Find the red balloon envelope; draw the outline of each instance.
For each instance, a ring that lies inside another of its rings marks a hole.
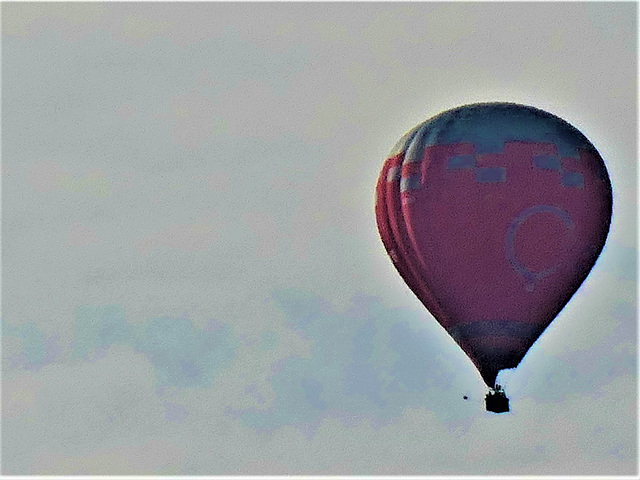
[[[593,145],[576,129],[560,118],[535,108],[508,103],[488,103],[464,106],[441,113],[413,129],[400,140],[385,162],[376,189],[376,219],[383,243],[399,273],[414,293],[473,361],[488,386],[493,388],[499,370],[516,367],[527,351],[569,300],[587,276],[603,247],[609,230],[612,208],[611,186],[604,162]]]

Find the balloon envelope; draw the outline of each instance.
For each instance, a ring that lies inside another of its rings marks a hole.
[[[560,118],[535,108],[509,103],[488,103],[462,106],[442,113],[415,127],[398,142],[385,162],[376,187],[376,220],[383,243],[396,268],[409,287],[476,365],[486,384],[493,388],[499,370],[516,367],[530,347],[569,300],[587,276],[603,247],[609,230],[612,208],[611,185],[604,162],[593,145],[576,129]]]

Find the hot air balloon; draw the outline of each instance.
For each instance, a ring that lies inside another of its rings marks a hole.
[[[412,291],[473,362],[490,391],[486,398],[487,410],[498,412],[509,411],[508,399],[496,381],[499,370],[517,367],[528,350],[567,303],[588,275],[605,244],[612,215],[612,190],[605,164],[596,149],[582,133],[561,118],[536,108],[512,103],[483,103],[462,106],[443,112],[412,129],[397,143],[384,163],[376,188],[376,221],[382,241],[396,269]]]

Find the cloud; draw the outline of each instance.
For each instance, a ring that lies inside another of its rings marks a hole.
[[[200,222],[189,224],[176,224],[170,225],[161,230],[145,236],[137,242],[137,248],[143,255],[147,255],[153,250],[159,247],[167,247],[185,252],[196,252],[205,251],[211,248],[216,242],[221,225],[216,225],[209,223]]]
[[[75,193],[84,192],[96,197],[106,197],[111,195],[111,184],[103,170],[99,168],[93,168],[86,171],[84,177],[77,178],[68,173],[59,162],[48,159],[39,161],[34,164],[30,167],[27,182],[37,193],[47,193],[58,190]]]
[[[56,361],[61,352],[61,347],[58,343],[59,339],[58,335],[46,335],[36,323],[27,322],[17,326],[6,323],[2,325],[3,359],[12,368],[23,368],[27,370],[38,370],[44,366]],[[5,369],[7,365],[5,362]]]
[[[3,326],[3,344],[10,347],[6,357],[11,363],[11,368],[4,366],[3,391],[3,433],[13,440],[3,444],[3,473],[111,474],[115,472],[140,472],[175,473],[183,455],[181,447],[166,440],[167,427],[186,423],[190,417],[190,405],[179,392],[211,389],[223,371],[233,363],[239,343],[229,326],[212,320],[200,329],[187,318],[154,317],[135,323],[128,322],[123,306],[115,305],[99,306],[85,305],[77,309],[72,352],[65,354],[47,347],[56,336],[48,337],[35,323],[19,327]],[[120,455],[115,462],[105,461],[112,455]],[[222,413],[223,405],[213,410]]]
[[[3,397],[8,399],[8,410],[3,409],[3,434],[12,441],[3,443],[3,473],[47,472],[39,464],[39,458],[49,452],[79,456],[101,446],[117,444],[124,439],[132,439],[141,433],[152,432],[163,414],[162,404],[156,398],[155,376],[152,365],[145,356],[129,347],[115,347],[98,361],[49,364],[38,371],[28,372],[17,370],[7,372],[3,379]]]
[[[97,244],[101,242],[96,230],[91,227],[76,222],[70,229],[67,244],[73,247],[82,247]]]
[[[630,247],[610,238],[606,245],[597,264],[597,268],[604,272],[615,274],[618,280],[625,281],[634,281],[637,279],[638,253],[637,242],[634,247]]]
[[[384,424],[399,416],[404,408],[420,405],[430,400],[440,416],[448,417],[442,398],[459,398],[457,409],[464,408],[460,386],[454,379],[458,376],[456,368],[467,369],[466,376],[474,377],[472,366],[438,325],[423,318],[414,311],[385,309],[378,300],[372,297],[360,296],[353,299],[351,307],[341,313],[321,298],[302,290],[290,289],[277,292],[274,297],[287,316],[291,328],[313,343],[309,357],[293,356],[280,360],[273,365],[270,381],[276,396],[269,405],[258,408],[230,410],[230,414],[242,418],[245,423],[260,431],[272,431],[287,425],[298,427],[311,437],[325,418],[338,417],[347,424],[368,419],[375,424]],[[453,351],[450,360],[439,353]]]
[[[36,192],[47,192],[61,188],[64,181],[69,176],[67,174],[59,163],[51,160],[42,160],[31,167],[27,181]]]
[[[196,387],[203,388],[210,386],[219,372],[233,363],[237,350],[239,341],[235,337],[229,325],[219,324],[212,320],[203,328],[197,327],[189,318],[153,317],[136,324],[129,323],[126,318],[124,308],[118,305],[100,306],[85,305],[77,308],[76,319],[76,335],[72,357],[92,360],[104,356],[107,350],[116,345],[127,345],[146,355],[155,370],[155,376],[158,386]]]
[[[263,439],[261,455],[247,457],[239,474],[406,475],[612,475],[633,474],[636,469],[634,442],[635,423],[626,421],[634,410],[634,402],[627,402],[624,407],[619,407],[619,392],[632,393],[635,382],[631,377],[612,380],[605,396],[575,394],[564,403],[539,403],[531,399],[521,399],[511,414],[498,416],[475,411],[464,425],[454,428],[450,422],[444,421],[429,405],[405,407],[393,421],[380,425],[367,418],[349,425],[335,417],[326,417],[319,424],[312,437],[292,425],[282,426]]]
[[[407,309],[388,309],[373,297],[355,297],[350,307],[340,312],[320,297],[296,288],[277,292],[273,297],[288,318],[290,327],[311,342],[310,356],[291,356],[275,363],[269,380],[275,395],[249,408],[228,408],[228,415],[273,442],[266,446],[264,460],[246,464],[246,473],[399,474],[493,474],[508,472],[515,474],[533,474],[543,470],[549,474],[628,473],[633,470],[634,421],[621,428],[618,414],[591,416],[590,429],[585,430],[582,418],[589,410],[606,411],[635,408],[634,353],[625,348],[615,353],[596,353],[601,343],[544,360],[543,350],[534,351],[523,368],[503,372],[512,407],[509,414],[498,416],[484,411],[484,386],[471,363],[433,320]],[[289,445],[289,459],[300,458],[300,462],[284,460],[284,453],[274,451],[272,444]],[[310,452],[322,451],[326,461]],[[379,452],[374,445],[385,445]],[[384,457],[384,464],[375,463]]]
[[[149,475],[150,471],[157,475],[175,475],[180,474],[180,465],[186,462],[188,454],[178,445],[161,437],[157,437],[143,441],[136,440],[122,441],[119,445],[90,450],[81,456],[68,453],[60,453],[55,451],[43,452],[38,458],[31,471],[33,475],[51,475],[60,474],[65,476],[78,475],[112,475],[116,472],[124,472],[128,475]]]
[[[20,7],[20,15],[13,14],[9,17],[11,21],[6,21],[6,26],[2,28],[5,34],[12,37],[21,37],[34,36],[50,29],[54,25],[64,33],[65,38],[76,40],[95,31],[99,24],[105,22],[107,15],[107,9],[100,5],[87,5],[79,7],[48,7],[42,8]]]

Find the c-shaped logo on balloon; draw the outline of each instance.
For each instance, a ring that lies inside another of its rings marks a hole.
[[[529,292],[534,290],[536,282],[550,275],[558,269],[560,262],[555,265],[539,271],[534,271],[529,269],[517,258],[515,248],[515,239],[518,228],[528,219],[534,215],[545,212],[551,213],[559,217],[568,229],[574,229],[574,224],[566,211],[556,206],[550,205],[535,205],[524,210],[512,221],[507,230],[506,239],[506,249],[507,257],[511,265],[519,274],[523,276],[526,282],[525,288]]]

